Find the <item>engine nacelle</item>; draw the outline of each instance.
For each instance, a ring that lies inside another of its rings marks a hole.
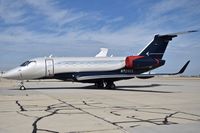
[[[125,61],[126,67],[130,69],[148,69],[164,65],[165,61],[164,60],[154,59],[150,57],[144,56],[128,56]]]

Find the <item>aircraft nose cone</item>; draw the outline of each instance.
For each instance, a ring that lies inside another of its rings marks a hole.
[[[8,71],[8,72],[2,74],[2,78],[11,79],[18,79],[19,78],[19,74],[16,72],[12,71]]]

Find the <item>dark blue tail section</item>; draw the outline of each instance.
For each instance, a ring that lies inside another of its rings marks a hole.
[[[162,59],[163,56],[169,42],[169,41],[173,40],[171,39],[178,36],[176,35],[155,35],[154,40],[142,50],[139,54],[141,56],[147,56],[158,59]]]
[[[166,49],[169,42],[170,41],[175,37],[179,36],[178,35],[190,33],[195,32],[197,32],[197,30],[190,30],[192,31],[187,31],[174,33],[163,35],[155,35],[154,40],[141,51],[138,55],[141,56],[147,56],[158,59],[162,59],[162,58],[164,54]]]

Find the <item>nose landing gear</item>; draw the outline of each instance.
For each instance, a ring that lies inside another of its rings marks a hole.
[[[24,87],[24,82],[22,81],[21,80],[19,89],[22,90],[26,90],[25,85]]]

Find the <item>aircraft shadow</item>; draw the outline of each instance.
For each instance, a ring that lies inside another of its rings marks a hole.
[[[116,89],[99,88],[97,88],[93,85],[81,87],[44,87],[40,88],[42,87],[34,88],[27,88],[27,90],[42,90],[55,89],[59,90],[60,89],[73,89],[77,90],[80,89],[84,90],[82,89],[87,90],[106,90],[110,91],[108,90],[119,91],[123,91],[138,92],[143,92],[158,93],[174,93],[176,92],[166,91],[161,91],[153,90],[137,89],[138,88],[150,88],[162,86],[167,86],[169,85],[157,84],[150,84],[148,85],[141,85],[127,86],[129,85],[125,86],[116,86]],[[15,90],[19,90],[17,89],[12,89]],[[171,86],[170,84],[169,86]]]

